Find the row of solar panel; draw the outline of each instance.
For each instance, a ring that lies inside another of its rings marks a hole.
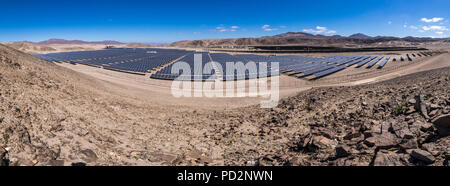
[[[279,75],[279,73],[271,73],[267,66],[258,66],[258,63],[256,63],[255,69],[247,69],[247,65],[251,60],[246,59],[240,56],[234,56],[229,54],[221,53],[215,53],[211,54],[211,58],[209,53],[192,53],[179,60],[178,62],[171,64],[166,67],[155,73],[155,76],[159,77],[164,76],[163,80],[164,79],[175,79],[180,76],[186,76],[187,72],[183,72],[183,67],[185,68],[190,67],[189,71],[194,78],[196,76],[193,74],[202,74],[209,77],[208,79],[212,79],[209,76],[215,75],[212,77],[218,78],[217,73],[215,68],[214,70],[214,64],[220,72],[222,80],[238,80],[258,78],[267,77],[274,75]],[[195,54],[201,58],[202,65],[195,64]],[[233,62],[233,68],[227,67],[227,62]],[[188,64],[188,66],[179,63],[184,62]],[[237,62],[242,62],[242,65],[237,65]],[[185,79],[189,80],[192,78],[187,78]],[[210,62],[212,57],[213,62]],[[175,72],[171,71],[175,69]]]
[[[56,61],[62,61],[69,62],[73,64],[79,63],[89,65],[101,67],[106,69],[115,70],[135,72],[144,73],[154,69],[160,66],[168,63],[182,56],[192,52],[182,50],[164,49],[152,49],[154,48],[143,49],[139,48],[135,49],[123,48],[125,49],[110,49],[94,51],[72,52],[56,53],[41,55],[36,55],[36,56],[51,62]]]
[[[295,75],[298,77],[302,77],[313,76],[312,80],[313,79],[318,79],[329,75],[339,71],[356,64],[355,68],[361,68],[362,66],[366,66],[366,68],[371,68],[377,64],[379,69],[383,68],[391,59],[391,56],[343,56],[339,57],[335,56],[325,58],[322,62],[316,62],[318,61],[309,63],[307,62],[300,62],[299,64],[287,66],[289,69],[283,69],[284,73],[288,73],[291,75]],[[412,56],[416,57],[427,56],[431,54],[416,53],[418,54],[407,54],[406,56],[409,61],[414,60],[410,57]],[[399,58],[403,61],[406,59],[402,56]],[[393,57],[393,61],[396,61],[396,57]]]
[[[203,75],[199,76],[187,75],[167,74],[152,74],[150,77],[155,79],[170,80],[190,81],[215,81],[217,78],[215,74],[209,75]]]
[[[182,50],[168,49],[156,49],[152,48],[142,49],[127,49],[109,49],[97,51],[69,52],[40,55],[36,56],[49,61],[63,61],[103,67],[107,69],[144,73],[161,67],[183,56],[180,60],[161,69],[151,76],[152,78],[165,79],[175,79],[179,78],[189,80],[197,78],[205,79],[218,78],[218,69],[221,77],[225,80],[236,80],[258,78],[279,75],[279,70],[300,77],[314,76],[315,79],[323,77],[354,65],[357,69],[365,66],[371,68],[378,64],[378,68],[383,68],[390,60],[391,56],[338,55],[319,58],[302,56],[287,55],[285,56],[266,56],[250,54],[232,55],[224,53],[209,53],[205,52],[197,53],[201,56],[202,66],[194,65],[195,58],[194,52],[190,52]],[[255,62],[267,69],[268,73],[249,72],[247,66],[249,62]],[[175,65],[180,64],[181,61],[186,62],[190,68],[191,74],[190,76],[181,70],[177,72],[172,73],[172,69]],[[424,52],[408,55],[407,53],[406,58],[411,62],[413,57],[419,57],[432,55],[432,53]],[[236,65],[235,68],[227,68],[227,62],[241,62],[245,65]],[[272,67],[271,62],[279,62],[279,69]],[[197,77],[195,72],[202,72],[203,77]],[[398,57],[393,57],[391,61],[396,61]],[[404,61],[405,57],[401,56],[399,60]]]

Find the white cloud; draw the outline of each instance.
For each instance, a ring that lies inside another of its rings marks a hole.
[[[263,25],[262,28],[264,31],[274,31],[279,29],[276,28],[271,28],[271,26],[269,25]]]
[[[316,30],[312,29],[304,29],[303,32],[311,33],[316,34],[336,34],[337,32],[333,30],[328,30],[328,28],[327,27],[317,26],[316,25]]]
[[[449,31],[447,30],[449,29],[444,26],[424,26],[421,28],[425,31]]]
[[[439,17],[435,17],[430,19],[424,18],[421,19],[422,22],[431,23],[435,23],[441,21],[445,20],[444,19],[444,18]]]
[[[435,32],[436,34],[443,35],[445,33],[441,32]]]
[[[213,30],[213,31],[222,32],[233,32],[237,31],[240,27],[238,26],[232,26],[228,28],[222,25],[219,26],[214,29]]]
[[[416,30],[419,28],[416,26],[412,25],[408,27],[411,29]]]
[[[316,29],[321,30],[327,30],[327,27],[325,27],[317,26]]]

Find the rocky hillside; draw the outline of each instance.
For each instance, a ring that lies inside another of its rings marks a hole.
[[[251,165],[303,165],[362,166],[404,166],[421,165],[448,166],[450,157],[450,93],[448,89],[450,85],[450,67],[411,75],[371,85],[347,87],[317,88],[282,101],[279,107],[268,111],[256,108],[242,110],[241,113],[252,113],[248,115],[235,113],[226,117],[232,118],[229,125],[215,131],[215,137],[227,144],[227,156],[228,164]]]
[[[300,32],[289,32],[287,33],[272,36],[268,36],[257,38],[247,38],[225,39],[211,39],[187,41],[181,41],[170,44],[170,46],[187,47],[206,47],[229,46],[267,45],[301,45],[324,46],[337,46],[341,47],[346,46],[373,46],[371,47],[380,46],[414,46],[423,43],[437,42],[444,39],[409,37],[402,38],[382,36],[372,37],[362,34],[355,34],[348,37],[336,35],[332,36],[316,35]]]
[[[101,157],[114,152],[110,145],[117,141],[111,141],[110,134],[99,134],[109,130],[104,128],[107,124],[126,120],[117,118],[120,115],[113,114],[112,107],[118,108],[130,103],[107,93],[103,86],[95,82],[95,80],[84,77],[70,70],[40,60],[32,56],[0,44],[0,155],[1,165],[69,165],[79,163],[108,164],[112,165],[114,161],[107,162]],[[104,153],[99,151],[105,147]],[[128,112],[126,116],[133,117]]]

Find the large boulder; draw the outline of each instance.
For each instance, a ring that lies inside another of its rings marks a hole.
[[[432,121],[432,122],[437,129],[440,135],[442,136],[446,136],[450,134],[450,114],[446,114],[448,115],[443,115],[438,117]]]
[[[364,142],[367,146],[372,147],[374,146],[380,149],[387,149],[395,147],[400,143],[401,143],[401,139],[396,137],[394,134],[388,133],[384,133],[386,134],[376,135],[375,135],[366,139]]]
[[[350,147],[349,147],[346,145],[338,145],[335,150],[336,150],[336,157],[339,158],[346,157],[350,155],[351,154],[351,150]]]
[[[411,156],[415,159],[419,160],[427,164],[431,164],[435,162],[436,159],[435,158],[432,154],[424,150],[419,149],[415,149],[411,151]]]

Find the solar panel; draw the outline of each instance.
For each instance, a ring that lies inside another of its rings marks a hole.
[[[348,66],[344,65],[340,65],[342,66],[338,66],[331,69],[329,69],[325,71],[319,72],[314,74],[315,78],[313,79],[316,79],[324,77],[332,74],[341,70],[345,69]]]
[[[384,56],[380,56],[380,57],[374,60],[368,64],[367,68],[370,68],[380,61],[380,60],[384,58]]]
[[[390,56],[387,56],[378,66],[379,69],[383,68],[390,59]]]
[[[369,57],[363,56],[359,56],[361,57],[358,57],[347,63],[346,62],[347,67],[349,67],[362,61],[368,58]]]
[[[306,76],[311,75],[315,73],[319,72],[333,68],[337,66],[336,64],[331,64],[333,65],[322,66],[324,67],[317,68],[303,72],[303,77]]]
[[[408,61],[412,61],[412,59],[409,54],[406,54]]]
[[[359,68],[363,66],[369,62],[375,59],[376,57],[377,59],[377,56],[374,56],[370,57],[358,63],[357,64],[356,68]]]

